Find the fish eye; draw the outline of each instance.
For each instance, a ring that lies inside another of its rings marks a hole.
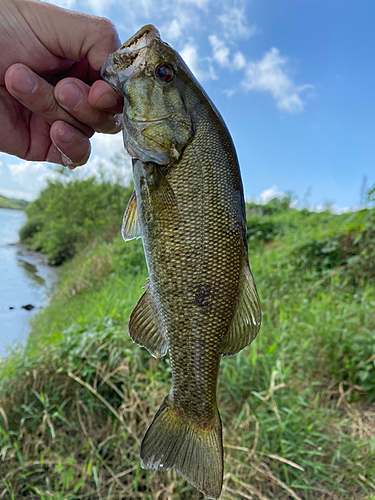
[[[174,72],[172,67],[168,64],[166,63],[160,63],[155,69],[155,74],[157,78],[161,81],[165,83],[169,83],[173,80],[174,76]]]

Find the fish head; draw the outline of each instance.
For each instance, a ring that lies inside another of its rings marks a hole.
[[[193,135],[193,129],[191,117],[186,107],[184,96],[184,86],[179,73],[189,71],[178,53],[166,43],[161,40],[158,30],[153,25],[147,25],[142,28],[118,49],[115,53],[111,54],[101,70],[101,76],[105,80],[124,97],[123,124],[124,143],[128,152],[132,157],[145,161],[151,161],[163,165],[178,161],[184,148]]]

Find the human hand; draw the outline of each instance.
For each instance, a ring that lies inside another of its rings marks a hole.
[[[50,161],[72,167],[86,162],[90,152],[89,138],[95,131],[114,132],[120,128],[117,114],[122,112],[122,99],[111,87],[99,78],[99,69],[110,53],[117,49],[119,42],[115,28],[108,20],[62,9],[52,5],[32,0],[3,0],[0,21],[0,41],[3,51],[0,63],[0,150],[28,160]]]

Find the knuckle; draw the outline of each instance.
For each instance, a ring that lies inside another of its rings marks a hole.
[[[38,101],[38,105],[39,109],[34,111],[48,119],[56,118],[58,114],[58,109],[59,107],[57,103],[53,93],[47,93],[43,92],[39,97]]]
[[[109,19],[102,17],[98,17],[97,19],[97,23],[98,29],[101,33],[104,38],[117,38],[117,30],[115,26]]]

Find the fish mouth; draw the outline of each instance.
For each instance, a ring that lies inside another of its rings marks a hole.
[[[159,31],[152,25],[146,25],[119,47],[116,52],[110,55],[107,60],[103,65],[100,71],[101,77],[121,94],[124,95],[121,87],[125,80],[131,76],[137,68],[139,70],[144,66],[146,49],[153,40],[161,40]]]
[[[156,39],[161,40],[159,32],[156,27],[150,24],[143,27],[135,34],[120,46],[116,53],[121,54],[132,52],[135,52],[141,49],[145,48],[150,44],[152,40]]]

